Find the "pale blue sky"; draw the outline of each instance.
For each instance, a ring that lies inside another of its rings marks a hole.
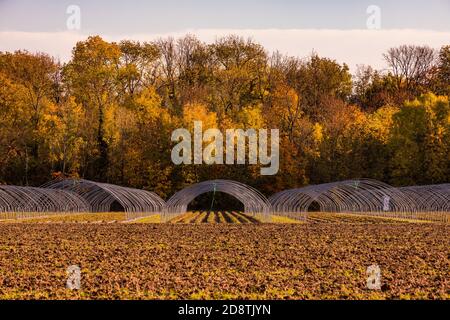
[[[65,10],[69,4],[79,5],[82,11],[83,29],[85,33],[125,34],[136,33],[161,33],[176,32],[188,29],[266,29],[270,28],[283,29],[363,29],[366,25],[366,8],[370,5],[378,5],[382,11],[382,27],[386,29],[422,29],[442,31],[450,31],[450,0],[332,0],[299,1],[291,0],[186,0],[182,1],[166,0],[155,1],[133,0],[122,1],[92,0],[0,0],[0,31],[54,32],[65,30],[67,16]]]
[[[130,0],[124,1],[90,0],[0,0],[0,51],[12,51],[24,49],[34,52],[46,52],[64,62],[70,59],[72,49],[77,41],[85,40],[89,35],[99,35],[108,41],[119,41],[123,39],[150,41],[166,36],[181,37],[189,33],[208,43],[214,42],[218,37],[233,34],[251,38],[265,47],[269,52],[277,50],[284,54],[305,57],[313,52],[347,63],[353,71],[358,64],[368,64],[378,69],[386,68],[383,55],[389,48],[405,44],[427,45],[437,49],[450,43],[450,0],[313,0],[309,1],[281,0],[158,0]],[[78,5],[81,10],[81,30],[67,30],[67,20],[69,16],[66,12],[69,5]],[[381,11],[381,30],[369,30],[366,25],[369,15],[366,11],[370,5],[377,5]]]

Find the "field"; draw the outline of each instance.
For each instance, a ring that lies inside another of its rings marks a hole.
[[[195,212],[189,212],[173,219],[168,223],[213,223],[211,224],[220,223],[243,224],[256,223],[260,223],[258,220],[248,215],[244,214],[240,212],[232,211],[211,212],[209,211],[199,211]]]
[[[100,222],[91,219],[89,224],[79,221],[38,221],[0,224],[0,299],[230,299],[234,298],[259,299],[450,299],[449,226],[441,224],[422,224],[393,221],[387,224],[384,219],[362,220],[358,217],[343,217],[341,224],[333,215],[309,214],[310,223],[286,224],[236,223],[215,223],[234,217],[242,222],[247,216],[218,213],[192,213],[179,218],[190,224],[185,224],[175,220],[167,224],[157,224],[158,218],[154,216],[130,223],[120,223],[120,214],[103,214]],[[381,267],[382,290],[367,290],[366,285],[366,268],[376,263]],[[79,265],[81,269],[81,290],[66,290],[66,268],[71,265]],[[275,217],[274,222],[280,223],[285,217]],[[213,223],[193,223],[199,221]]]
[[[398,218],[390,217],[374,216],[353,214],[333,213],[326,213],[321,212],[317,213],[307,213],[307,221],[311,223],[335,223],[368,224],[378,224],[382,223],[385,224],[408,223],[433,223],[432,221],[412,219]]]
[[[102,223],[161,223],[160,214],[155,214],[147,217],[139,218],[127,222],[125,213],[116,212],[118,213],[56,213],[46,216],[37,216],[28,218],[16,219],[5,219],[6,214],[0,215],[0,223]],[[352,214],[334,213],[315,212],[306,214],[306,221],[293,219],[285,216],[272,215],[271,219],[271,223],[286,223],[291,224],[306,223],[336,223],[359,224],[377,224],[381,223],[385,224],[412,223],[434,223],[433,221],[392,217],[375,216]],[[198,224],[202,223],[215,224],[223,223],[230,224],[256,224],[261,223],[257,219],[241,212],[233,211],[221,211],[217,212],[203,211],[196,211],[177,216],[168,222],[172,224]]]

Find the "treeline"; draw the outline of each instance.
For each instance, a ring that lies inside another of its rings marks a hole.
[[[419,46],[403,46],[389,50],[385,55],[387,70],[382,72],[362,65],[353,77],[347,65],[314,54],[303,59],[268,52],[257,43],[234,36],[222,38],[211,44],[206,44],[191,36],[176,40],[170,38],[148,43],[125,41],[111,44],[96,36],[76,44],[69,63],[61,64],[47,54],[22,51],[0,54],[0,183],[24,185],[38,185],[58,176],[79,177],[157,191],[163,197],[170,195],[185,184],[217,178],[233,179],[255,186],[267,193],[299,186],[360,177],[373,178],[397,185],[442,183],[450,181],[450,46],[444,46],[439,51]],[[173,144],[170,139],[173,130],[180,127],[191,128],[194,120],[202,120],[205,128],[280,128],[280,172],[275,176],[261,176],[259,167],[254,165],[173,166],[170,155]]]

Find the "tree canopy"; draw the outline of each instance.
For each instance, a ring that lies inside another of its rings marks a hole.
[[[360,66],[354,76],[350,72],[348,66],[314,53],[305,59],[268,52],[252,40],[231,36],[218,39],[212,44],[203,43],[191,35],[178,39],[160,39],[150,43],[125,40],[119,43],[109,43],[97,35],[75,44],[70,61],[63,65],[45,53],[15,52],[0,52],[0,183],[23,185],[38,185],[56,176],[77,177],[151,190],[166,198],[185,184],[207,180],[225,178],[244,182],[268,193],[309,184],[356,178],[373,178],[397,185],[450,182],[450,109],[449,105],[450,81],[450,46],[444,46],[438,51],[427,47],[407,45],[390,49],[384,56],[388,67],[385,71],[375,70],[368,66]],[[194,120],[203,120],[204,127],[229,128],[276,128],[280,130],[280,170],[276,176],[261,176],[258,165],[174,165],[171,161],[171,131],[181,127],[191,129]]]

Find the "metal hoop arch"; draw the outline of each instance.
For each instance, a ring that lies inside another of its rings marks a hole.
[[[168,221],[176,216],[186,213],[188,204],[201,194],[214,191],[226,193],[234,197],[244,205],[244,212],[249,215],[253,216],[258,219],[265,222],[270,221],[271,207],[270,203],[264,195],[253,187],[246,185],[242,183],[230,180],[211,180],[191,185],[173,195],[168,201],[164,210],[162,220],[164,221]]]

